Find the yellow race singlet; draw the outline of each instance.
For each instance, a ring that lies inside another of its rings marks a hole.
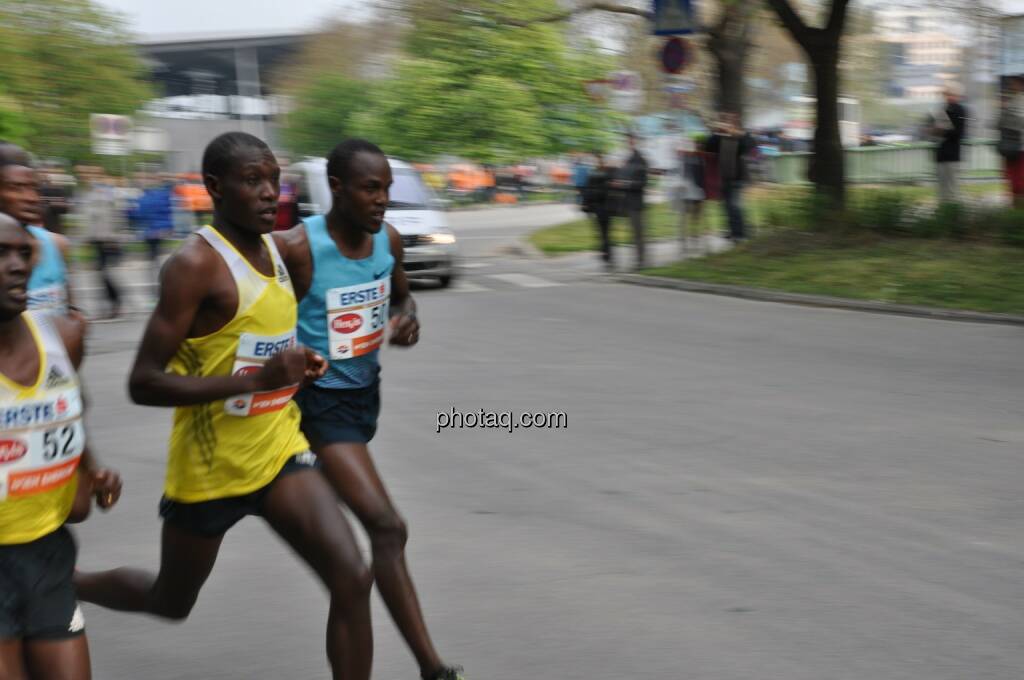
[[[86,443],[82,420],[83,406],[78,378],[60,335],[47,312],[24,312],[22,316],[30,329],[40,356],[39,373],[31,386],[19,385],[0,373],[0,545],[24,544],[46,536],[62,526],[70,513],[77,487],[77,469]]]
[[[290,457],[309,448],[300,430],[300,411],[291,398],[298,389],[297,385],[276,391],[239,395],[211,403],[176,408],[170,442],[165,494],[171,500],[188,503],[242,495],[258,490],[272,481]],[[274,264],[275,276],[263,276],[214,228],[207,226],[196,232],[224,259],[235,281],[239,299],[236,314],[222,329],[203,337],[186,339],[167,368],[176,374],[202,377],[236,375],[257,371],[271,357],[296,343],[297,304],[289,275],[270,235],[262,236]]]

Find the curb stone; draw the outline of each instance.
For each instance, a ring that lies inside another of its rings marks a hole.
[[[943,320],[1014,325],[1024,326],[1024,316],[1011,314],[989,313],[911,305],[907,305],[806,294],[791,293],[766,289],[636,274],[621,274],[614,277],[618,281],[638,285],[741,298],[759,301],[897,315]]]

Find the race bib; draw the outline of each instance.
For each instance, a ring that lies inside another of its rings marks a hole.
[[[240,336],[239,345],[231,375],[243,375],[258,372],[269,359],[284,350],[296,345],[296,335],[294,330],[278,336],[262,336],[246,333]],[[225,400],[225,413],[235,416],[254,416],[281,410],[287,405],[299,388],[297,384],[277,390],[233,396]]]
[[[85,434],[82,419],[82,402],[78,389],[68,389],[41,400],[10,403],[0,407],[0,500],[44,493],[62,486],[70,481],[78,467],[85,445]]]
[[[391,278],[340,288],[329,289],[326,294],[328,338],[331,360],[345,360],[367,354],[381,347],[388,318]]]

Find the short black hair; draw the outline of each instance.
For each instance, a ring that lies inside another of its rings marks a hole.
[[[361,153],[366,153],[384,156],[384,152],[375,144],[367,140],[358,138],[349,138],[336,145],[328,156],[327,173],[329,177],[335,177],[343,181],[347,180],[354,157]]]
[[[242,132],[229,132],[220,135],[211,141],[207,146],[204,152],[202,162],[202,176],[210,175],[221,177],[227,172],[240,151],[244,149],[254,149],[271,153],[270,147],[262,140],[250,134]]]
[[[14,165],[29,167],[33,167],[33,163],[32,156],[22,147],[12,142],[6,140],[0,139],[0,167],[4,167]]]

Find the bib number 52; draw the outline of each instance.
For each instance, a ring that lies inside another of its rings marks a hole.
[[[59,457],[66,457],[72,455],[75,449],[74,444],[76,428],[69,425],[58,428],[44,431],[43,442],[44,447],[43,456],[45,460],[53,460]]]

